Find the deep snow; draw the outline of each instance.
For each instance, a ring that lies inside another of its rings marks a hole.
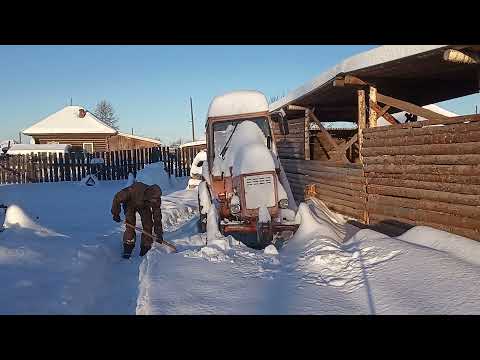
[[[343,217],[330,211],[319,201],[309,201],[300,205],[301,226],[296,234],[276,255],[271,247],[263,251],[250,249],[230,236],[205,245],[205,235],[191,235],[194,225],[190,222],[191,229],[184,232],[187,236],[174,240],[179,246],[179,253],[167,256],[159,248],[149,253],[140,270],[140,285],[137,314],[400,314],[480,314],[480,285],[477,280],[480,274],[479,262],[468,255],[479,252],[479,243],[426,227],[415,227],[398,238],[392,238],[371,230],[359,230],[346,223]]]

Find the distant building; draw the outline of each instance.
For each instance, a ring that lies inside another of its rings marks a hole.
[[[180,144],[180,149],[193,149],[195,153],[196,153],[202,150],[206,149],[206,141],[204,138],[203,140],[199,140],[182,144],[181,146]]]
[[[153,139],[119,132],[101,121],[92,113],[79,106],[68,106],[43,119],[26,129],[22,131],[23,134],[31,136],[33,144],[70,144],[73,151],[83,151],[91,153],[105,151],[113,151],[160,146],[160,141]]]

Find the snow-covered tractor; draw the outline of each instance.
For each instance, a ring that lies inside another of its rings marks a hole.
[[[274,235],[285,231],[295,232],[298,226],[295,221],[296,206],[286,177],[278,157],[271,125],[272,117],[268,111],[268,103],[266,97],[258,91],[237,91],[215,97],[209,107],[206,124],[207,158],[202,167],[203,181],[199,185],[199,210],[200,214],[199,225],[200,231],[205,232],[210,221],[217,221],[218,228],[223,234],[232,233],[257,233],[257,246],[264,247],[272,242]],[[215,216],[209,216],[211,211],[216,212]]]

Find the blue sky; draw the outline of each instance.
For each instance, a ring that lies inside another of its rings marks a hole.
[[[69,104],[72,97],[74,105],[81,105],[92,111],[98,101],[105,99],[111,102],[118,115],[121,130],[130,132],[133,126],[135,134],[161,138],[166,142],[182,137],[186,140],[191,140],[189,96],[193,98],[197,137],[203,134],[203,127],[209,102],[216,95],[236,89],[256,89],[265,93],[267,97],[283,95],[305,83],[345,58],[374,47],[374,45],[308,46],[255,46],[0,46],[0,139],[11,138],[18,139],[18,132],[37,121]],[[476,104],[480,105],[480,95],[476,94],[468,97],[448,101],[440,104],[449,110],[463,114],[474,113]]]

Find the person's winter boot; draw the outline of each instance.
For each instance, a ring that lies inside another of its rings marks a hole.
[[[124,248],[123,257],[124,259],[128,259],[130,258],[134,248],[134,244],[124,244]]]
[[[143,257],[151,248],[151,246],[147,246],[141,245],[140,256]]]

